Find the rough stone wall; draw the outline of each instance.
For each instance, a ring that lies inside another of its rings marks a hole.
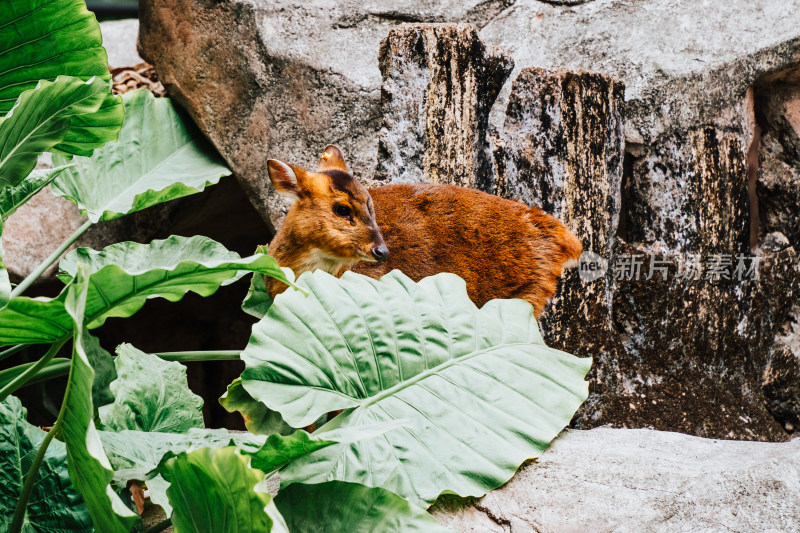
[[[487,140],[488,116],[497,96],[513,67],[513,63],[505,51],[485,46],[474,27],[466,24],[452,25],[416,25],[403,25],[392,30],[381,44],[379,59],[383,78],[381,101],[383,124],[379,134],[379,156],[376,179],[391,182],[415,182],[448,183],[485,190],[493,180],[491,156]]]
[[[155,65],[168,93],[184,106],[226,159],[256,207],[273,228],[279,225],[288,206],[267,183],[266,161],[270,158],[281,158],[293,163],[310,166],[318,159],[320,150],[328,143],[338,143],[348,155],[352,168],[374,168],[375,161],[371,135],[378,120],[377,91],[370,97],[364,98],[365,89],[333,72],[288,60],[285,50],[273,50],[261,41],[259,19],[263,14],[247,2],[234,2],[165,0],[157,2],[142,2],[140,6],[141,31],[139,44],[141,56]],[[292,25],[291,14],[283,12],[281,20],[287,26]],[[220,27],[238,35],[233,40]],[[296,39],[306,37],[299,26]],[[343,52],[333,49],[326,52],[333,55]]]

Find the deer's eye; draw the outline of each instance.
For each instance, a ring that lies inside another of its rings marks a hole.
[[[350,207],[342,204],[336,204],[333,206],[333,210],[336,215],[342,217],[350,217],[352,214]]]

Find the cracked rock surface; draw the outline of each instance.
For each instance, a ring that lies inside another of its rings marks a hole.
[[[523,467],[510,482],[482,498],[463,500],[453,497],[441,497],[430,511],[444,525],[464,533],[596,532],[755,531],[795,531],[800,510],[800,438],[784,443],[735,442],[707,439],[660,431],[599,428],[588,431],[572,430],[565,431],[538,460]]]

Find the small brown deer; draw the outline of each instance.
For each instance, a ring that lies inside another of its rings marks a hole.
[[[268,160],[269,178],[280,193],[295,198],[282,227],[269,246],[269,252],[281,266],[290,267],[298,276],[305,271],[320,269],[339,277],[347,268],[377,279],[393,269],[398,269],[416,281],[439,272],[454,272],[465,280],[470,298],[478,307],[495,298],[521,298],[532,304],[537,318],[556,290],[557,281],[564,267],[577,261],[582,251],[582,244],[563,224],[540,209],[471,189],[448,185],[388,185],[368,190],[349,174],[341,150],[330,144],[323,153],[316,173],[275,160]],[[285,283],[266,277],[267,288],[273,296],[286,289]]]

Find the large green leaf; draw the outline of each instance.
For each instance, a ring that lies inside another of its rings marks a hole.
[[[275,503],[292,533],[321,533],[347,532],[351,533],[400,532],[443,533],[453,531],[442,527],[428,512],[414,506],[394,493],[382,488],[369,488],[360,484],[337,481],[332,481],[320,484],[295,484],[281,490],[275,499]]]
[[[67,255],[60,264],[62,272],[59,276],[66,283],[73,275],[79,263],[91,269],[91,285],[87,302],[87,326],[93,328],[102,325],[107,318],[130,316],[140,309],[148,298],[161,297],[173,302],[178,301],[189,291],[205,296],[213,294],[220,285],[227,285],[237,280],[248,270],[286,280],[284,275],[272,256],[261,254],[243,258],[207,237],[197,236],[190,238],[174,236],[164,240],[156,240],[148,244],[125,242],[112,245],[99,252],[88,249],[79,249]]]
[[[50,344],[69,337],[72,333],[71,320],[64,307],[64,293],[58,297],[54,299],[39,297],[35,298],[17,297],[10,299],[5,307],[0,308],[0,346],[20,344]]]
[[[94,113],[99,110],[109,92],[109,84],[98,78],[93,78],[87,81],[67,76],[59,76],[54,83],[43,80],[34,88],[22,93],[14,106],[5,117],[0,118],[0,188],[17,185],[34,169],[39,154],[52,149],[64,140],[70,130],[73,117]],[[94,142],[95,146],[103,145],[104,141]]]
[[[159,469],[164,478],[171,484],[166,493],[173,509],[172,522],[175,533],[215,532],[240,533],[289,532],[269,493],[259,491],[257,486],[264,480],[264,473],[249,466],[249,458],[241,453],[237,446],[216,449],[206,448],[187,453],[182,453],[163,462]]]
[[[244,432],[230,432],[224,429],[203,429],[193,428],[184,433],[166,433],[125,430],[120,432],[100,431],[101,439],[115,471],[115,481],[122,483],[131,480],[146,481],[152,477],[157,466],[168,453],[175,455],[201,448],[222,447],[234,444],[246,454],[252,456],[253,466],[268,473],[278,470],[290,462],[315,451],[332,445],[374,438],[402,426],[398,423],[383,423],[354,428],[336,429],[312,435],[302,430],[296,430],[291,436],[272,435],[268,437]]]
[[[106,82],[110,81],[106,52],[103,47],[100,28],[93,14],[87,10],[84,0],[14,0],[0,2],[0,117],[5,116],[15,104],[22,93],[35,88],[41,79],[52,81],[63,75],[87,80],[94,77]],[[123,122],[123,108],[121,98],[113,96],[107,86],[100,111],[86,115],[75,116],[63,138],[53,149],[69,154],[91,155],[93,149],[115,138]]]
[[[117,349],[118,356],[115,361],[118,378],[110,384],[114,397],[113,403],[101,407],[99,411],[103,429],[112,431],[133,430],[153,432],[182,433],[192,428],[203,428],[204,424],[202,411],[203,400],[189,390],[186,374],[186,367],[179,362],[168,362],[154,355],[143,352],[128,344],[122,344]]]
[[[74,323],[72,365],[59,418],[62,424],[60,433],[66,445],[70,478],[83,497],[96,529],[105,533],[128,533],[139,518],[122,501],[113,490],[110,484],[113,476],[113,471],[104,450],[93,420],[92,386],[94,379],[94,373],[84,347],[84,317],[90,277],[80,268],[75,282],[69,286],[64,305]]]
[[[73,487],[68,474],[65,444],[52,440],[46,452],[35,481],[22,529],[26,533],[43,533],[88,532],[94,531],[88,512],[80,495]],[[45,436],[45,432],[26,422],[26,412],[18,398],[11,396],[0,403],[0,499],[0,531],[7,531],[11,521],[24,479]]]
[[[167,98],[156,98],[147,89],[125,93],[125,122],[119,134],[119,142],[107,145],[95,151],[91,158],[74,158],[76,165],[54,181],[53,192],[69,199],[77,204],[84,215],[94,222],[113,219],[163,202],[203,191],[205,187],[215,184],[231,172],[212,146],[185,114],[179,112]],[[56,157],[53,162],[63,161]]]
[[[337,479],[384,487],[418,504],[432,503],[442,491],[479,496],[507,481],[523,461],[539,455],[568,422],[589,391],[584,379],[591,362],[545,346],[530,305],[521,300],[494,300],[478,310],[468,298],[463,280],[451,274],[440,274],[415,283],[396,270],[378,281],[348,271],[340,280],[320,271],[301,275],[297,284],[308,289],[310,297],[291,289],[278,296],[265,318],[255,325],[249,344],[241,355],[246,367],[240,382],[251,396],[281,414],[288,424],[302,428],[324,413],[341,409],[348,410],[333,421],[340,428],[401,418],[411,419],[406,428],[386,434],[382,439],[328,448],[289,464],[282,474],[282,483],[318,482]]]
[[[99,252],[87,249],[79,249],[69,253],[60,264],[62,271],[59,277],[66,283],[70,283],[80,263],[92,271],[86,313],[87,327],[92,328],[100,326],[108,317],[128,317],[138,311],[148,298],[163,297],[170,301],[178,301],[189,291],[205,296],[213,294],[220,285],[226,285],[239,279],[244,271],[253,271],[288,281],[272,256],[260,254],[243,259],[207,237],[198,236],[190,238],[177,237],[140,244],[128,242],[112,245]],[[54,299],[14,297],[5,308],[0,308],[0,345],[50,343],[69,337],[72,331],[72,322],[64,307],[65,290]]]

